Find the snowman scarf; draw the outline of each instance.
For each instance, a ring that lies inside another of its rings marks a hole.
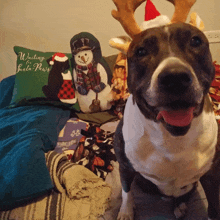
[[[101,80],[100,74],[97,70],[97,64],[93,62],[87,66],[83,66],[77,65],[76,67],[77,83],[78,85],[83,87],[87,92],[91,89],[94,90],[94,88],[100,84]],[[88,69],[88,72],[86,73],[83,71],[87,71]]]

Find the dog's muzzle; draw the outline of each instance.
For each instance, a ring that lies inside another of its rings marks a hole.
[[[168,130],[173,130],[178,131],[177,133],[184,134],[189,128],[195,112],[202,101],[203,97],[202,89],[194,72],[192,68],[188,65],[184,63],[178,58],[172,57],[165,60],[159,65],[152,76],[151,84],[147,92],[147,102],[158,110],[157,120],[163,122]]]
[[[160,111],[157,117],[159,121],[162,117],[168,124],[180,127],[187,126],[191,123],[193,116],[193,112],[195,108],[193,105],[188,102],[186,98],[182,98],[182,94],[188,93],[192,85],[193,79],[191,72],[187,67],[181,65],[177,65],[171,68],[165,68],[162,73],[158,77],[158,85],[159,93],[165,94],[172,99],[163,106],[166,107],[168,106],[172,109],[168,111],[164,110]]]
[[[159,92],[162,92],[173,95],[181,95],[186,92],[190,87],[192,84],[193,80],[191,72],[187,67],[183,66],[175,66],[171,68],[165,68],[162,73],[158,76],[158,84]]]

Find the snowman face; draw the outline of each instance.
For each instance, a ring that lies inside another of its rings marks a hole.
[[[85,51],[81,51],[74,56],[75,61],[77,65],[84,66],[86,66],[92,62],[93,58],[93,52],[90,50],[83,50]]]

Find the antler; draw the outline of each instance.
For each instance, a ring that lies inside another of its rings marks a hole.
[[[112,11],[112,16],[121,23],[122,26],[128,35],[133,39],[135,35],[139,34],[142,30],[141,29],[135,20],[134,13],[137,8],[146,0],[113,0],[113,1],[116,6],[118,10],[119,11],[113,10]],[[189,12],[191,8],[197,0],[167,0],[170,2],[175,5],[175,10],[173,16],[171,20],[171,23],[181,22],[185,22]]]
[[[145,0],[113,0],[113,1],[116,6],[118,10],[119,11],[113,10],[112,11],[112,16],[121,23],[122,26],[128,35],[133,39],[135,35],[136,35],[142,31],[141,29],[138,25],[135,20],[134,13],[137,7],[141,5]]]
[[[171,20],[171,23],[184,22],[186,21],[188,14],[192,6],[193,6],[196,1],[197,0],[167,0],[174,4],[175,8],[175,10],[173,16]]]
[[[125,55],[128,50],[129,46],[131,42],[131,39],[129,37],[125,36],[123,36],[119,37],[110,39],[109,44],[110,46],[119,50],[123,53],[124,53]]]

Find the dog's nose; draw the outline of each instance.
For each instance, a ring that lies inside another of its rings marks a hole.
[[[180,94],[184,92],[189,88],[192,83],[192,75],[189,69],[188,69],[184,67],[174,67],[172,68],[171,68],[163,70],[161,74],[159,74],[158,79],[158,86],[161,91],[179,95]]]

